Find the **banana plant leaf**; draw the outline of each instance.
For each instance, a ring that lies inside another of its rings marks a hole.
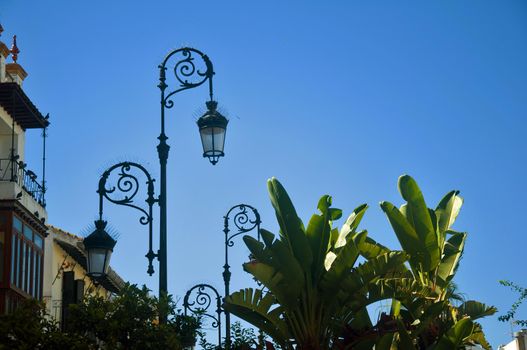
[[[276,217],[280,227],[280,233],[286,243],[295,256],[297,261],[301,262],[304,271],[310,271],[313,260],[313,254],[310,248],[308,239],[305,234],[304,225],[298,216],[289,196],[279,181],[272,177],[267,183],[269,195],[273,206],[275,210]]]
[[[426,250],[422,252],[423,256],[422,267],[425,271],[430,271],[436,268],[439,263],[441,254],[438,238],[438,235],[434,226],[436,222],[435,213],[433,219],[425,201],[422,192],[413,178],[407,175],[404,175],[399,178],[398,184],[399,190],[402,196],[407,202],[405,213],[405,217],[414,229],[420,240],[421,244],[425,246]]]
[[[467,234],[453,231],[446,231],[451,235],[449,239],[444,242],[443,256],[437,270],[437,281],[440,287],[446,288],[449,282],[453,279],[463,252]]]
[[[496,313],[497,311],[496,307],[492,306],[488,306],[483,303],[473,300],[469,300],[460,305],[457,309],[460,315],[465,316],[470,316],[471,320],[475,320],[483,317],[490,316]]]
[[[448,350],[457,349],[472,335],[474,328],[474,324],[469,317],[464,317],[466,318],[461,319],[444,334],[433,348],[433,350]]]
[[[288,327],[284,319],[281,317],[282,311],[281,307],[276,305],[274,297],[269,292],[263,295],[261,290],[254,290],[250,287],[231,294],[225,298],[224,309],[234,314],[257,327],[269,335],[278,343],[283,347],[287,344],[290,338],[292,337],[288,330]]]

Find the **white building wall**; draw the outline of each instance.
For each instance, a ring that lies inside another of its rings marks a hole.
[[[0,159],[6,159],[10,157],[11,144],[12,140],[12,126],[13,120],[4,108],[0,106]],[[15,122],[15,153],[19,155],[19,160],[23,161],[25,158],[25,131]]]

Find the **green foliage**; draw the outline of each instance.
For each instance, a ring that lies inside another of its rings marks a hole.
[[[71,349],[86,350],[90,347],[84,343],[83,339],[75,334],[68,335],[61,332],[58,327],[45,312],[45,308],[43,304],[33,299],[29,299],[20,304],[16,311],[10,314],[0,316],[0,349],[4,350],[13,349],[28,350],[39,349],[54,350]]]
[[[499,321],[506,322],[512,320],[514,323],[523,327],[527,327],[527,319],[523,320],[515,320],[514,318],[518,309],[525,299],[527,299],[527,288],[521,287],[510,281],[501,280],[499,283],[504,286],[508,287],[519,294],[518,298],[507,312],[507,313],[498,317]]]
[[[404,251],[410,254],[410,266],[409,275],[423,287],[428,288],[430,292],[428,296],[418,293],[410,293],[393,301],[391,316],[394,320],[400,320],[398,329],[390,344],[408,348],[408,339],[412,339],[413,348],[453,349],[462,345],[477,344],[490,349],[479,324],[472,321],[494,314],[497,309],[475,301],[465,301],[458,306],[454,303],[462,301],[453,282],[462,255],[467,234],[455,231],[451,228],[460,211],[463,201],[458,191],[451,191],[444,196],[434,210],[427,207],[421,191],[414,179],[407,175],[399,177],[398,188],[405,202],[399,209],[389,202],[381,202],[381,208],[385,213]]]
[[[467,234],[454,231],[452,227],[464,202],[457,191],[451,191],[444,196],[434,210],[429,208],[419,187],[412,177],[405,175],[399,178],[399,191],[406,202],[399,208],[388,202],[381,202],[381,208],[385,213],[404,251],[393,251],[369,237],[367,232],[357,228],[368,206],[364,204],[356,208],[339,230],[333,227],[333,222],[341,217],[343,211],[331,207],[333,199],[325,194],[319,201],[317,207],[319,212],[312,216],[306,228],[298,216],[288,194],[275,178],[268,181],[268,190],[280,229],[278,237],[266,230],[261,229],[262,243],[249,236],[243,238],[254,259],[242,266],[266,289],[245,288],[226,297],[224,308],[262,330],[284,349],[413,349],[451,349],[474,344],[490,349],[480,325],[474,320],[494,314],[497,309],[473,300],[466,301],[458,292],[453,281],[463,254]],[[390,314],[381,313],[374,325],[366,308],[369,304],[386,299],[392,299]],[[366,261],[358,265],[360,255]]]
[[[68,326],[68,332],[80,334],[96,342],[103,342],[108,348],[117,349],[180,349],[182,343],[195,342],[200,324],[200,320],[193,317],[177,314],[175,309],[175,305],[170,296],[161,300],[149,294],[149,290],[144,285],[141,289],[135,285],[127,284],[117,296],[109,300],[98,297],[88,297],[81,305],[72,305],[70,320]],[[159,310],[164,310],[169,316],[167,324],[158,324]]]
[[[258,349],[262,348],[262,344],[264,341],[261,336],[256,336],[254,329],[250,328],[244,328],[240,322],[234,322],[231,326],[231,330],[230,334],[231,338],[231,350],[241,350]],[[218,350],[225,349],[225,344],[223,341],[220,347],[214,344],[208,343],[205,338],[206,334],[202,332],[200,335],[200,346],[205,350]]]
[[[87,350],[104,348],[109,349],[167,349],[180,350],[183,345],[194,344],[201,324],[200,318],[178,314],[175,309],[175,304],[170,297],[159,300],[151,295],[146,287],[139,288],[135,285],[126,284],[120,294],[110,299],[94,296],[88,297],[80,304],[70,306],[70,314],[65,331],[61,332],[50,316],[46,315],[44,306],[32,300],[25,301],[13,314],[0,316],[0,349],[70,349]],[[164,310],[169,316],[167,324],[158,324],[159,310]]]
[[[389,276],[402,267],[408,256],[402,252],[381,251],[382,247],[367,239],[367,231],[356,232],[367,205],[361,205],[354,210],[340,230],[333,228],[333,221],[341,218],[342,210],[331,207],[332,201],[330,196],[322,196],[317,205],[319,213],[313,215],[306,228],[300,219],[286,191],[275,178],[268,181],[269,194],[280,228],[278,239],[269,231],[261,230],[263,243],[245,235],[244,240],[255,260],[243,265],[246,270],[269,291],[247,288],[227,296],[224,307],[232,313],[261,329],[284,349],[291,349],[294,342],[299,349],[328,349],[334,344],[343,326],[353,321],[369,323],[369,319],[362,319],[363,311],[367,305],[376,301],[393,297],[397,289],[382,288],[390,282]],[[368,244],[379,253],[361,265],[357,265],[360,244]],[[378,293],[368,294],[369,289],[375,289]]]

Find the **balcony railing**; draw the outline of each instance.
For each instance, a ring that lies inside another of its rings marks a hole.
[[[37,182],[37,175],[26,167],[27,165],[21,161],[9,159],[0,159],[0,182],[15,182],[28,194],[34,199],[43,207],[45,207],[45,189],[41,184]]]

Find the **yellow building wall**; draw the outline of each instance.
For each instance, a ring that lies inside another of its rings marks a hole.
[[[45,240],[44,272],[43,281],[43,301],[45,302],[48,313],[55,318],[59,322],[61,317],[62,295],[62,273],[66,271],[74,271],[75,280],[81,279],[85,281],[84,295],[98,295],[106,298],[110,298],[110,293],[100,286],[95,286],[90,278],[86,275],[86,271],[54,241],[56,233],[52,231]]]

